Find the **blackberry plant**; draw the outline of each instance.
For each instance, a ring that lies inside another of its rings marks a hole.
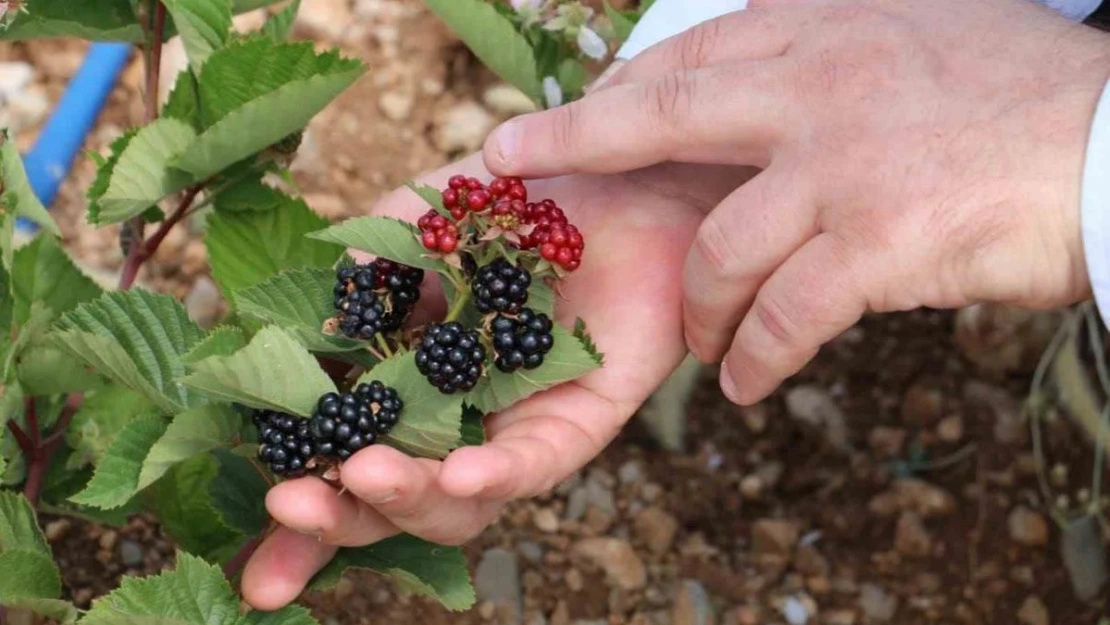
[[[87,192],[89,225],[119,228],[125,257],[114,289],[90,279],[63,250],[59,229],[32,189],[13,140],[0,129],[0,435],[0,560],[20,573],[20,584],[0,587],[0,622],[114,623],[174,619],[187,612],[199,624],[239,614],[234,582],[253,552],[276,526],[265,509],[266,491],[279,481],[311,475],[335,482],[342,462],[374,445],[386,445],[416,457],[442,459],[459,447],[483,442],[481,418],[602,366],[602,358],[580,322],[573,331],[554,324],[555,285],[586,262],[584,237],[553,199],[533,198],[524,180],[454,177],[443,188],[409,185],[431,208],[415,224],[368,216],[331,225],[302,199],[276,188],[311,129],[311,118],[366,72],[362,63],[304,42],[286,41],[300,0],[86,0],[61,6],[54,0],[27,0],[0,11],[0,40],[69,36],[134,43],[143,53],[146,90],[142,118],[96,157],[97,175]],[[425,0],[493,70],[541,104],[577,96],[586,80],[584,57],[598,53],[597,33],[626,31],[636,15],[628,12],[575,12],[583,18],[547,29],[499,1]],[[138,512],[155,515],[180,548],[174,571],[121,587],[83,613],[63,598],[59,572],[36,518],[40,506],[56,514],[115,524]],[[309,587],[325,589],[351,567],[370,568],[460,611],[476,601],[461,550],[402,534],[366,548],[342,548]],[[175,297],[140,288],[144,270],[172,229],[201,215],[210,271],[227,302],[227,315],[213,325],[199,326]],[[162,44],[171,36],[181,37],[189,61],[164,103],[160,98]],[[415,321],[423,287],[439,284],[448,312],[422,328]],[[234,33],[231,24],[236,11],[278,5],[258,32]],[[241,622],[316,623],[304,609],[290,606],[265,619],[246,613]],[[37,225],[37,235],[16,240],[15,221]],[[355,265],[347,251],[369,254],[375,261]]]

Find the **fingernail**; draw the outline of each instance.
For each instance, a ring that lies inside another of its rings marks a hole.
[[[622,60],[618,60],[613,63],[591,84],[584,88],[584,92],[588,94],[599,89],[613,77],[627,62]]]
[[[515,119],[507,121],[494,130],[491,140],[491,147],[493,155],[502,168],[510,169],[519,156],[521,149],[521,140],[522,130],[520,121]]]
[[[734,403],[738,403],[738,390],[736,384],[731,375],[729,369],[726,356],[721,365],[719,379],[719,383],[722,391],[729,400]]]

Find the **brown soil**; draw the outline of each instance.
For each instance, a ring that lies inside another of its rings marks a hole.
[[[1043,602],[1052,623],[1095,624],[1106,600],[1089,605],[1076,601],[1059,554],[1059,530],[1021,544],[1010,535],[1008,519],[1019,504],[1038,511],[1032,525],[1045,520],[1026,426],[1017,409],[1026,392],[1028,371],[1000,379],[969,363],[954,343],[953,314],[924,311],[869,319],[830,346],[785,389],[755,408],[741,409],[724,401],[709,370],[689,403],[688,453],[663,452],[637,421],[576,480],[546,498],[512,504],[500,521],[466,549],[475,565],[488,548],[501,547],[519,554],[525,623],[562,625],[579,620],[618,623],[695,625],[682,581],[699,581],[722,625],[786,622],[781,605],[790,596],[808,608],[811,623],[864,623],[860,596],[897,597],[896,623],[1049,623],[1030,619],[1032,597]],[[358,214],[403,180],[456,158],[437,147],[435,132],[447,110],[460,103],[477,102],[493,80],[416,0],[362,0],[352,4],[318,1],[319,10],[334,11],[352,24],[342,31],[305,24],[297,31],[365,59],[372,71],[315,120],[295,170],[299,188],[313,207],[332,218]],[[117,533],[78,521],[51,535],[71,595],[82,604],[113,587],[124,568],[118,542],[130,539],[143,545],[144,559],[129,572],[150,573],[169,564],[173,551],[154,524],[139,518]],[[370,575],[352,575],[333,592],[306,597],[321,622],[343,625],[391,623],[456,624],[511,620],[496,606],[487,603],[466,614],[451,614],[427,601],[399,595],[389,583]],[[68,240],[86,263],[112,271],[121,263],[114,228],[94,233],[84,223],[83,192],[94,175],[90,161],[83,158],[54,206]],[[36,67],[40,87],[54,100],[81,59],[80,44],[44,42],[0,48],[0,60],[26,59]],[[1061,421],[1049,431],[1047,453],[1057,487],[1073,494],[1090,482],[1091,447]],[[590,536],[606,536],[631,544],[647,571],[647,583],[624,589],[572,547]],[[154,283],[183,297],[204,268],[203,246],[191,234],[177,238],[146,275]],[[141,115],[138,63],[127,70],[87,147],[98,150]],[[846,437],[791,415],[784,397],[800,385],[826,391],[844,415]],[[925,480],[951,498],[951,508],[929,516],[889,508],[891,484],[905,475]],[[570,501],[586,486],[612,495],[613,509],[594,505],[578,519],[565,518]],[[653,550],[646,545],[644,509],[656,518],[674,518],[678,532]],[[766,538],[766,519],[788,520],[798,532],[781,543]],[[378,99],[389,92],[412,100],[404,115],[386,116]],[[25,148],[35,138],[32,128],[16,139]]]

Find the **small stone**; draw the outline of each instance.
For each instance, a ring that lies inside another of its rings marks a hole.
[[[821,613],[824,625],[856,625],[858,617],[854,610],[844,609],[840,609]]]
[[[664,510],[656,507],[647,507],[636,516],[634,523],[635,531],[638,537],[648,548],[652,552],[658,555],[666,553],[673,544],[679,525],[675,517]]]
[[[525,540],[520,542],[517,546],[519,553],[527,560],[534,563],[538,563],[542,560],[544,551],[540,545],[534,542]]]
[[[565,600],[559,600],[549,618],[550,625],[569,625],[570,621],[568,605]]]
[[[316,212],[322,216],[331,219],[339,218],[347,214],[348,209],[345,201],[340,196],[328,193],[313,193],[307,194],[303,197],[304,201]]]
[[[705,588],[698,582],[694,580],[685,580],[680,583],[673,603],[671,615],[671,621],[673,625],[715,625],[716,620],[709,596]]]
[[[533,522],[540,531],[547,533],[554,533],[558,531],[559,527],[559,520],[555,512],[550,508],[540,508],[533,514]]]
[[[626,590],[635,590],[646,586],[647,573],[642,561],[628,542],[617,538],[607,537],[593,537],[578,541],[572,548],[573,553],[590,561],[604,571],[611,584]]]
[[[874,497],[869,504],[869,509],[878,516],[889,517],[898,512],[908,510],[916,512],[923,518],[927,519],[951,514],[956,508],[955,498],[942,488],[916,478],[904,478],[896,481],[890,489]]]
[[[941,420],[937,426],[937,435],[940,440],[944,442],[953,443],[960,441],[964,435],[964,426],[963,419],[958,415],[951,415]]]
[[[807,576],[824,576],[828,574],[830,570],[830,566],[828,560],[818,550],[814,545],[800,545],[794,555],[793,566],[800,573]]]
[[[141,546],[133,541],[125,539],[119,542],[119,549],[121,562],[128,567],[136,567],[142,564],[144,556],[143,550]]]
[[[967,403],[990,411],[994,416],[993,434],[998,443],[1006,445],[1021,445],[1027,440],[1029,429],[1024,417],[1023,405],[1006,390],[975,380],[966,383],[963,390],[963,396]]]
[[[205,275],[197,277],[184,302],[189,317],[202,327],[208,328],[216,324],[222,315],[223,301],[220,291],[213,281]]]
[[[11,96],[23,91],[31,83],[35,73],[33,66],[28,63],[20,61],[0,62],[0,105]]]
[[[1031,595],[1024,600],[1017,613],[1018,622],[1022,625],[1050,625],[1050,617],[1048,609],[1044,602],[1037,596]]]
[[[863,584],[860,590],[859,603],[864,616],[874,622],[883,623],[891,621],[897,612],[899,602],[897,597],[891,595],[879,586],[872,584]]]
[[[379,108],[386,117],[392,121],[399,122],[408,119],[411,114],[415,101],[412,93],[405,93],[398,91],[390,91],[381,95],[378,101]]]
[[[109,530],[102,533],[98,541],[101,548],[106,550],[110,550],[114,548],[118,540],[118,532],[111,530]]]
[[[663,495],[664,491],[662,486],[653,482],[644,483],[640,493],[642,499],[646,502],[653,502],[659,499]]]
[[[457,104],[449,109],[438,119],[433,136],[434,143],[441,151],[450,153],[475,151],[480,148],[489,132],[494,128],[496,121],[483,107],[471,100]]]
[[[584,580],[581,572],[575,568],[570,568],[565,574],[564,578],[567,588],[573,592],[580,592],[584,587]]]
[[[754,434],[762,434],[766,430],[769,420],[768,407],[763,403],[758,403],[751,406],[746,407],[741,410],[741,418],[746,427]]]
[[[762,555],[773,555],[785,557],[790,557],[800,537],[800,528],[798,524],[792,521],[773,519],[762,519],[753,523],[752,532],[752,542],[755,553]]]
[[[641,465],[638,461],[630,460],[621,465],[618,471],[618,478],[621,484],[630,485],[635,485],[641,483],[645,479]]]
[[[584,484],[573,489],[568,498],[566,507],[564,511],[564,518],[568,520],[580,520],[584,515],[589,503],[590,495]]]
[[[505,549],[496,548],[485,551],[475,571],[474,584],[478,599],[492,604],[494,608],[511,615],[511,623],[521,623],[523,616],[523,596],[518,567],[516,554]]]
[[[753,500],[759,499],[763,496],[765,487],[763,480],[757,475],[746,475],[741,479],[740,486],[741,495],[746,499]]]
[[[944,395],[941,389],[936,387],[934,383],[928,380],[924,380],[914,383],[906,392],[901,403],[901,414],[904,423],[911,426],[928,426],[940,419],[944,409]]]
[[[784,617],[789,625],[806,625],[811,615],[805,604],[795,596],[791,595],[786,598],[784,602],[781,610]]]
[[[905,555],[919,557],[927,556],[931,552],[932,546],[932,538],[919,515],[911,511],[904,511],[898,519],[895,532],[894,545],[896,550]]]
[[[615,521],[615,515],[607,512],[598,507],[590,506],[587,510],[583,518],[582,523],[585,528],[588,528],[593,535],[599,535],[607,533]]]
[[[490,110],[499,115],[506,116],[513,116],[538,111],[536,104],[526,95],[516,87],[503,83],[499,83],[488,88],[483,95],[483,102]]]
[[[65,518],[52,521],[45,525],[44,532],[46,539],[50,542],[55,542],[64,536],[72,526],[72,522]]]
[[[907,436],[906,430],[902,428],[896,428],[884,426],[877,426],[871,430],[868,440],[870,448],[876,453],[883,457],[889,458],[901,456]]]
[[[756,608],[745,606],[741,606],[732,611],[737,625],[760,625],[761,621],[759,613]]]
[[[1044,516],[1020,504],[1010,514],[1008,518],[1008,527],[1011,539],[1022,545],[1034,547],[1047,544],[1049,536],[1049,526]]]
[[[786,394],[785,401],[789,415],[796,420],[811,426],[823,429],[830,443],[839,449],[846,449],[848,442],[847,429],[844,415],[829,392],[815,385],[801,385],[790,389]]]

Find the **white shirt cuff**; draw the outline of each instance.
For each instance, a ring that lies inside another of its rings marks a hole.
[[[626,61],[665,39],[683,32],[699,24],[747,7],[748,0],[657,0],[654,4],[643,14],[630,36],[617,53],[617,58]]]
[[[1096,303],[1104,322],[1110,325],[1110,82],[1108,80],[1096,109],[1087,146],[1082,185],[1081,202],[1081,218],[1084,249],[1089,279]]]
[[[1036,0],[1040,3],[1066,17],[1075,21],[1083,21],[1098,9],[1103,0]]]

